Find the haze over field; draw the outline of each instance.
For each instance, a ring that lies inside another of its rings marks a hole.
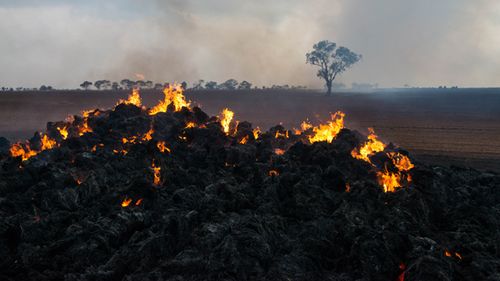
[[[347,84],[354,82],[378,83],[385,87],[408,85],[415,86],[458,85],[483,87],[500,85],[500,2],[493,0],[462,0],[424,1],[394,0],[368,1],[355,0],[275,1],[243,1],[225,0],[205,1],[181,0],[159,1],[130,0],[95,1],[14,1],[0,0],[0,53],[0,85],[39,87],[42,83],[59,87],[75,88],[84,80],[134,78],[135,73],[144,74],[146,79],[158,81],[194,81],[198,79],[222,81],[229,78],[246,79],[258,85],[283,84],[301,84],[316,88],[322,87],[323,82],[315,77],[315,68],[305,64],[305,54],[317,40],[330,39],[363,55],[363,60],[338,80]]]

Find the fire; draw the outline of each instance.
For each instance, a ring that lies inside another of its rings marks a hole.
[[[127,197],[122,201],[121,206],[122,207],[124,208],[129,206],[132,201],[132,199],[131,198],[127,198]]]
[[[402,186],[401,183],[401,178],[402,178],[400,173],[393,173],[386,170],[385,171],[381,171],[377,172],[377,175],[379,183],[384,188],[384,192],[394,192],[399,188]]]
[[[143,199],[141,198],[137,200],[135,204],[135,206],[139,206],[142,202]]]
[[[261,132],[260,128],[258,127],[254,129],[253,128],[252,134],[253,132],[254,139],[256,140],[258,139]]]
[[[268,173],[269,176],[277,176],[279,175],[279,171],[272,169],[274,170],[270,170]]]
[[[307,119],[305,122],[304,120],[301,124],[301,130],[304,131],[305,131],[313,127],[314,126],[310,123],[309,122]]]
[[[276,139],[281,138],[279,137],[285,138],[289,138],[289,134],[288,130],[286,131],[284,132],[286,133],[279,132],[281,131],[276,131],[275,136]]]
[[[141,108],[142,104],[142,100],[139,93],[139,89],[133,89],[132,93],[129,95],[127,100],[120,99],[117,105],[122,104],[131,104]]]
[[[340,130],[344,128],[344,120],[345,114],[339,111],[331,115],[331,121],[328,121],[327,124],[321,124],[316,127],[312,127],[314,135],[309,137],[310,144],[311,143],[326,141],[330,144],[336,136],[340,131]]]
[[[84,118],[84,121],[82,126],[78,128],[79,132],[79,136],[83,136],[86,132],[87,133],[94,131],[88,126],[88,120],[90,113],[95,112],[91,110],[88,111],[83,111],[82,114]]]
[[[157,148],[158,148],[160,152],[164,153],[166,150],[169,154],[171,151],[166,145],[166,142],[164,141],[159,141],[157,144]]]
[[[190,102],[185,99],[181,85],[177,84],[173,84],[175,85],[170,85],[163,90],[164,96],[164,100],[160,100],[157,105],[150,109],[149,114],[154,115],[161,112],[166,112],[169,105],[173,104],[175,111],[180,111],[184,107],[190,108]]]
[[[20,143],[16,143],[11,146],[10,151],[12,157],[21,157],[23,162],[34,156],[38,154],[38,152],[30,149],[30,148],[28,144],[26,144],[26,147],[22,147],[24,146]]]
[[[373,155],[378,152],[384,151],[385,147],[384,143],[377,139],[377,136],[372,128],[368,128],[369,132],[368,139],[362,147],[358,149],[353,150],[351,153],[352,157],[371,163],[369,157]]]
[[[67,126],[62,127],[64,128],[57,127],[57,129],[59,132],[61,136],[64,140],[66,140],[69,134],[67,128]]]
[[[152,127],[143,137],[142,140],[144,141],[148,141],[152,140],[153,136],[152,138],[152,133],[153,135],[154,131]]]
[[[161,183],[161,167],[155,165],[154,160],[152,163],[151,169],[152,167],[154,178],[154,185],[159,186]]]
[[[21,157],[23,162],[24,161],[25,161],[34,156],[35,156],[42,151],[54,148],[58,145],[56,141],[57,140],[52,139],[45,134],[41,137],[41,147],[39,151],[31,149],[30,145],[27,141],[25,144],[20,143],[16,143],[11,146],[10,149],[10,153],[12,157]]]
[[[222,112],[222,117],[220,122],[223,128],[223,131],[227,134],[225,135],[229,135],[230,125],[231,122],[234,116],[234,112],[228,109],[228,108],[224,108]]]
[[[346,183],[345,188],[345,192],[349,193],[351,190],[350,184],[348,183]]]
[[[249,138],[248,134],[247,136],[246,136],[239,141],[240,144],[246,144],[248,142]]]
[[[45,150],[51,149],[57,146],[57,142],[46,135],[43,135],[43,136],[41,140],[42,145],[41,148],[42,151]]]
[[[185,128],[192,128],[196,127],[196,123],[192,122],[189,122],[187,123]]]
[[[414,164],[412,164],[410,159],[407,156],[400,153],[394,152],[390,152],[386,154],[392,161],[395,167],[400,171],[408,171],[414,168]]]

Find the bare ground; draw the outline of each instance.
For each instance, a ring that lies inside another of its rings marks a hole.
[[[265,129],[282,122],[286,128],[298,127],[301,121],[307,118],[314,123],[328,119],[329,113],[341,110],[347,114],[346,120],[347,126],[365,133],[367,127],[373,127],[380,137],[387,142],[392,142],[409,150],[417,160],[436,164],[468,166],[480,169],[500,171],[500,89],[467,89],[425,90],[412,89],[382,91],[370,93],[337,93],[331,97],[312,91],[210,91],[188,92],[187,96],[210,114],[216,114],[225,107],[231,108],[236,114],[235,118],[239,120],[247,120]],[[28,138],[37,130],[43,130],[47,121],[63,120],[69,114],[77,114],[83,110],[93,108],[107,108],[113,106],[119,98],[127,97],[128,92],[122,91],[95,92],[91,91],[56,91],[41,93],[0,93],[0,135],[13,140]],[[146,105],[154,105],[162,96],[160,92],[147,91],[142,93]]]

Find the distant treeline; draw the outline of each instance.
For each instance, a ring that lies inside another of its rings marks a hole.
[[[240,90],[261,89],[265,89],[269,88],[274,89],[305,89],[305,86],[275,85],[268,87],[265,86],[260,88],[245,80],[240,82],[234,79],[229,79],[221,83],[214,81],[199,80],[190,85],[186,82],[182,82],[181,85],[184,89],[197,90]],[[93,83],[89,81],[84,81],[79,87],[85,90],[93,89],[100,90],[127,90],[135,88],[144,89],[155,89],[160,90],[168,86],[170,83],[158,83],[148,80],[138,80],[136,81],[128,79],[124,79],[119,82],[112,82],[108,80],[98,80]]]
[[[190,85],[186,82],[179,83],[184,89],[193,90],[236,90],[269,89],[281,89],[285,90],[292,89],[306,89],[306,86],[284,85],[277,85],[257,87],[250,82],[244,80],[240,82],[234,79],[229,79],[221,83],[214,81],[209,81],[199,80]],[[98,80],[94,82],[88,81],[82,82],[77,89],[84,90],[129,90],[135,88],[161,90],[168,86],[170,83],[158,83],[148,80],[139,80],[123,79],[118,82],[113,82],[109,80]],[[45,91],[56,90],[53,86],[42,85],[40,88],[32,88],[18,87],[14,88],[4,87],[0,88],[1,91]]]

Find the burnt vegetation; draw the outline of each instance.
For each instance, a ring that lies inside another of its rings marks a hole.
[[[334,113],[329,122],[315,126],[304,121],[300,129],[288,130],[279,125],[262,132],[247,122],[235,122],[235,113],[225,108],[219,116],[211,117],[185,100],[180,86],[169,86],[165,91],[165,99],[153,108],[144,108],[137,90],[111,110],[90,110],[64,121],[47,123],[47,132],[35,134],[29,141],[13,144],[0,138],[0,279],[5,280],[388,280],[498,280],[500,276],[500,188],[500,176],[470,169],[429,166],[412,162],[408,153],[392,144],[381,143],[373,131],[366,137],[343,126],[344,113]]]

